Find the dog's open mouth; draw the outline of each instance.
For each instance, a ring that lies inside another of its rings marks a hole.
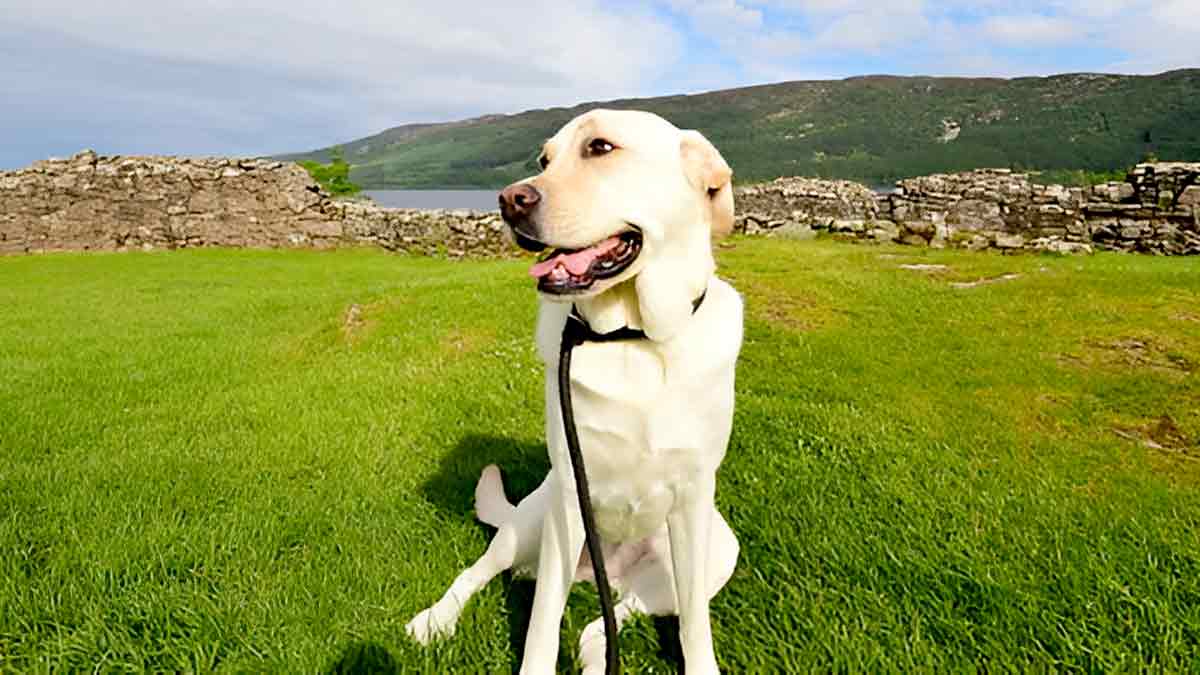
[[[530,275],[538,280],[538,291],[554,294],[568,294],[586,291],[597,281],[614,277],[630,267],[640,253],[642,246],[642,234],[635,230],[630,230],[608,238],[589,247],[575,250],[555,249],[530,269]]]

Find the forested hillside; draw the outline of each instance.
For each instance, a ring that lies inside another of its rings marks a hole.
[[[1190,69],[1149,76],[1078,74],[1016,79],[869,76],[837,81],[792,82],[683,96],[613,101],[487,117],[446,124],[406,125],[342,145],[355,182],[368,187],[498,187],[533,172],[540,142],[573,116],[592,107],[635,108],[655,111],[682,127],[700,129],[718,145],[743,183],[788,175],[846,178],[878,185],[914,175],[982,167],[1108,170],[1125,167],[1150,154],[1164,160],[1200,160],[1200,70]],[[330,148],[287,158],[326,160]]]

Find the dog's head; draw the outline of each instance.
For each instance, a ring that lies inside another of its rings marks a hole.
[[[674,314],[680,306],[690,312],[691,301],[702,292],[714,268],[710,240],[729,233],[733,224],[733,201],[730,168],[713,145],[698,132],[679,129],[657,115],[635,111],[592,110],[570,121],[544,144],[539,159],[543,172],[507,187],[500,195],[500,209],[518,244],[530,251],[549,251],[529,272],[538,280],[538,290],[548,298],[570,300],[593,297],[632,279],[637,286],[643,315],[662,308]]]

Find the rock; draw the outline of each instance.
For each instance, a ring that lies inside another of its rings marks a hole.
[[[968,282],[951,282],[950,286],[957,289],[964,289],[973,288],[984,285],[988,285],[998,283],[1019,279],[1021,275],[1014,273],[1008,273],[993,277],[983,278]]]
[[[977,251],[986,249],[990,247],[991,241],[987,236],[980,234],[974,234],[963,241],[963,247],[969,250]]]
[[[949,143],[954,141],[961,135],[961,126],[959,122],[948,118],[941,121],[941,133],[937,139],[939,143]]]
[[[1017,249],[1022,248],[1025,244],[1025,239],[1021,234],[1000,232],[996,232],[994,238],[994,243],[997,248],[1006,249]]]
[[[1200,207],[1200,185],[1191,185],[1184,189],[1178,198],[1177,205],[1191,207]]]
[[[901,223],[903,229],[909,233],[921,236],[924,239],[931,237],[934,233],[935,229],[935,224],[930,220],[912,220]]]
[[[1028,246],[1035,250],[1065,255],[1093,254],[1094,250],[1092,246],[1086,243],[1066,241],[1052,237],[1035,239],[1029,242]]]
[[[1141,237],[1143,230],[1141,225],[1132,221],[1123,221],[1118,232],[1119,236],[1124,239],[1137,239]]]
[[[813,228],[806,224],[792,222],[784,225],[773,231],[773,235],[780,238],[799,240],[810,240],[816,238],[817,232]]]
[[[1059,185],[1050,185],[1045,187],[1045,197],[1058,201],[1064,201],[1069,199],[1069,193],[1066,187]]]
[[[877,241],[882,241],[886,242],[895,241],[900,237],[900,229],[896,224],[890,221],[873,221],[870,225],[868,232],[869,237]]]
[[[844,219],[855,220],[865,220],[874,219],[879,209],[876,195],[865,186],[854,182],[793,177],[780,179],[767,183],[737,188],[735,192],[735,204],[738,211],[743,213],[774,214],[768,220],[783,218],[790,220],[809,223]]]
[[[831,232],[846,233],[862,233],[866,231],[867,227],[866,221],[859,219],[836,219],[830,222],[828,228]]]

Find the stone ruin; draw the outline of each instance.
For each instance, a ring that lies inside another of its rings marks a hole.
[[[68,159],[39,162],[26,169],[0,173],[0,254],[71,250],[116,250],[224,246],[276,247],[372,244],[396,251],[455,256],[520,255],[496,211],[385,209],[369,203],[331,199],[299,165],[262,159],[107,157],[86,151]],[[855,182],[794,177],[737,189],[737,230],[743,234],[803,238],[824,232],[842,238],[935,246],[1080,252],[1098,248],[1159,254],[1200,254],[1200,163],[1155,163],[1136,166],[1123,181],[1082,188],[1037,184],[1026,174],[996,168],[900,180],[893,191],[881,195]]]
[[[938,174],[899,181],[892,193],[876,194],[856,183],[802,178],[782,178],[767,184],[740,189],[737,194],[738,217],[736,230],[749,234],[804,237],[823,231],[849,238],[945,247],[1048,250],[1062,252],[1082,252],[1097,248],[1159,254],[1200,254],[1200,163],[1150,163],[1137,165],[1122,182],[1112,182],[1086,188],[1035,184],[1028,174],[1002,169],[986,169],[954,174]]]
[[[331,199],[298,164],[256,159],[146,157],[104,157],[87,150],[69,159],[44,161],[14,172],[0,172],[0,253],[16,253],[79,250],[169,249],[204,246],[272,247],[304,246],[321,247],[367,243],[393,250],[424,254],[444,253],[451,256],[511,254],[515,250],[497,212],[385,209],[366,203]]]

